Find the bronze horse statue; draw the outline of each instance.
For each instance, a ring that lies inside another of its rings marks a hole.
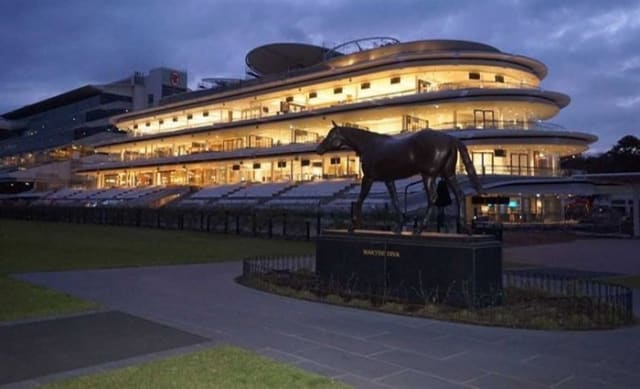
[[[457,231],[461,230],[460,200],[465,199],[455,174],[458,150],[469,177],[471,184],[479,194],[483,191],[466,147],[459,139],[445,133],[428,129],[406,135],[390,136],[351,127],[339,126],[333,121],[333,127],[316,149],[318,154],[346,148],[354,150],[360,158],[363,175],[360,192],[353,211],[351,230],[357,228],[360,223],[362,205],[374,181],[382,181],[386,184],[397,219],[394,232],[401,232],[403,224],[403,216],[400,209],[394,180],[410,177],[417,174],[421,175],[427,197],[428,207],[425,217],[417,227],[419,233],[428,221],[437,197],[437,192],[435,186],[437,177],[443,179],[453,191],[457,208]]]

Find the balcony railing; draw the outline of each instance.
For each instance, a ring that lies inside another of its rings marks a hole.
[[[517,129],[553,131],[567,131],[564,127],[553,123],[537,121],[491,120],[477,121],[462,121],[438,123],[430,126],[431,129],[446,130],[455,129],[459,130],[474,129]]]
[[[499,166],[475,166],[476,172],[480,176],[503,175],[519,176],[542,177],[565,177],[571,175],[573,171],[557,168],[522,166],[501,165]],[[457,174],[467,174],[463,167],[459,166]]]
[[[498,89],[528,89],[541,90],[538,86],[525,83],[507,83],[491,81],[478,81],[464,81],[458,82],[436,83],[430,85],[422,88],[415,87],[387,93],[374,94],[363,96],[350,96],[346,93],[341,95],[335,99],[337,100],[314,103],[311,99],[306,105],[289,103],[289,105],[295,105],[296,109],[284,112],[280,111],[270,111],[266,113],[261,110],[259,105],[254,107],[258,115],[250,119],[258,119],[304,111],[313,111],[341,105],[359,103],[369,101],[391,98],[450,90],[471,89],[475,88]],[[162,131],[155,130],[151,132],[147,132],[139,130],[133,132],[134,136],[139,136],[164,132],[170,132],[232,122],[238,122],[248,120],[246,117],[234,118],[230,121],[227,117],[206,123],[191,124],[193,123],[179,124],[166,128]],[[258,104],[266,104],[266,100]]]

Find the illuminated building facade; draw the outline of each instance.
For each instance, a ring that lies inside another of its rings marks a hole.
[[[478,173],[490,183],[526,178],[551,179],[565,175],[560,168],[560,157],[581,153],[598,139],[593,135],[569,130],[547,122],[569,103],[569,97],[561,93],[543,90],[540,85],[547,73],[546,65],[534,59],[502,52],[488,45],[465,41],[429,40],[401,43],[391,38],[372,38],[347,43],[331,49],[302,44],[280,43],[261,46],[248,53],[246,62],[253,80],[215,79],[216,87],[175,95],[164,99],[159,106],[115,116],[111,122],[129,136],[97,146],[97,151],[111,156],[111,161],[79,172],[94,180],[97,188],[161,185],[186,185],[202,187],[243,182],[250,183],[320,180],[360,176],[358,157],[348,150],[319,156],[314,152],[316,145],[329,130],[333,121],[387,134],[399,134],[427,128],[451,133],[466,142]],[[531,213],[540,200],[517,204]]]

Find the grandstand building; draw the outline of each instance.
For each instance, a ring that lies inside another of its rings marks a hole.
[[[342,44],[332,49],[297,43],[275,43],[252,49],[245,58],[248,70],[254,79],[211,79],[214,87],[165,97],[158,106],[117,115],[110,122],[128,135],[96,145],[97,152],[112,156],[110,161],[79,170],[80,174],[92,179],[97,190],[168,186],[187,186],[205,188],[188,199],[194,204],[241,204],[252,203],[277,206],[305,205],[312,196],[315,205],[347,204],[357,192],[356,181],[361,174],[358,157],[349,150],[319,155],[314,152],[317,144],[330,129],[332,121],[386,134],[400,134],[426,129],[449,132],[465,141],[478,172],[489,194],[489,198],[467,198],[468,215],[486,215],[502,221],[528,221],[562,217],[565,198],[585,190],[583,181],[569,180],[560,168],[560,158],[582,152],[598,139],[590,134],[569,130],[548,122],[571,101],[567,95],[542,89],[541,84],[547,73],[546,65],[534,59],[507,53],[481,43],[446,40],[426,40],[403,43],[391,38],[370,38]],[[396,184],[399,192],[404,193],[404,207],[412,206],[409,194],[423,190],[409,179]],[[373,187],[372,202],[378,188]]]

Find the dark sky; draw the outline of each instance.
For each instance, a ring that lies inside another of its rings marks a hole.
[[[183,0],[179,1],[113,0],[1,0],[0,5],[0,113],[5,112],[89,83],[102,83],[126,77],[136,70],[145,72],[161,65],[188,71],[190,87],[195,87],[201,78],[215,76],[244,77],[244,55],[253,47],[272,42],[295,41],[330,46],[353,39],[372,36],[391,36],[404,41],[423,39],[458,39],[478,41],[492,45],[503,51],[533,57],[549,66],[549,75],[543,82],[543,88],[562,92],[571,96],[573,102],[551,121],[571,129],[595,133],[601,138],[592,150],[604,151],[625,134],[640,134],[640,1],[574,0],[506,0],[486,1],[369,0],[355,1],[319,0],[225,1]]]

